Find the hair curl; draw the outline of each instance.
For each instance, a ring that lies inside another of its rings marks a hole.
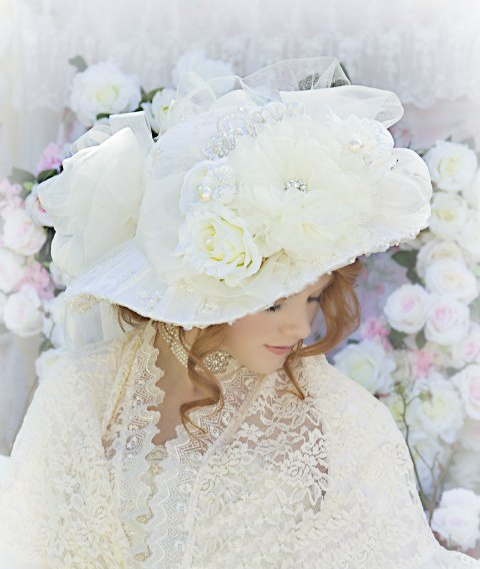
[[[282,368],[294,388],[288,391],[303,400],[305,396],[292,370],[301,358],[322,354],[331,350],[360,325],[360,306],[354,290],[356,279],[361,269],[361,261],[357,261],[333,272],[331,281],[322,292],[320,306],[324,321],[324,336],[309,346],[303,346],[301,341],[284,361]],[[217,324],[199,330],[191,346],[187,345],[184,328],[180,328],[179,333],[180,340],[188,354],[187,372],[191,382],[205,393],[205,397],[180,405],[180,413],[182,422],[187,431],[192,433],[189,427],[200,428],[190,418],[190,414],[194,409],[211,405],[223,407],[223,399],[219,379],[205,366],[205,359],[217,350],[224,340],[229,324]],[[135,327],[149,320],[124,306],[118,306],[118,318],[122,328],[125,324]],[[157,327],[163,326],[163,322],[156,322]]]

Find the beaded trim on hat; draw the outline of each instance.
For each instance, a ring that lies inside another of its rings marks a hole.
[[[188,353],[182,344],[180,339],[178,327],[172,324],[166,323],[162,323],[159,327],[160,334],[173,354],[183,367],[187,368],[188,360]],[[219,373],[225,371],[230,357],[229,353],[223,350],[219,350],[210,354],[205,358],[204,363],[209,371],[213,373]]]

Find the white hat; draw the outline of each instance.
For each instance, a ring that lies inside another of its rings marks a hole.
[[[75,146],[76,153],[64,162],[64,172],[40,186],[40,200],[56,221],[52,253],[55,263],[72,278],[66,293],[78,308],[100,298],[129,308],[142,315],[188,328],[233,321],[268,307],[278,299],[298,292],[321,276],[354,261],[358,256],[386,250],[390,245],[414,238],[428,223],[431,186],[428,168],[415,151],[396,148],[387,128],[399,120],[404,112],[396,94],[379,89],[349,85],[336,60],[330,57],[280,62],[240,81],[240,86],[218,98],[211,82],[200,85],[197,90],[172,106],[170,128],[154,142],[142,112],[111,116],[109,126],[94,127]]]

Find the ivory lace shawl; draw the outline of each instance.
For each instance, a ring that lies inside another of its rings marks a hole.
[[[57,363],[37,391],[13,450],[11,464],[0,486],[0,568],[5,569],[274,569],[455,569],[480,566],[479,562],[439,547],[427,525],[415,487],[407,448],[387,409],[360,386],[337,372],[322,356],[305,359],[296,372],[307,398],[303,401],[283,391],[289,384],[280,372],[259,378],[232,363],[222,379],[225,401],[223,410],[209,408],[197,412],[196,420],[204,429],[194,441],[178,426],[176,438],[157,448],[152,442],[160,414],[150,406],[162,400],[161,371],[155,365],[157,351],[153,346],[155,328],[150,323],[121,339],[81,351]]]

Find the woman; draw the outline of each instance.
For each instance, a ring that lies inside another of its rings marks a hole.
[[[91,337],[90,306],[99,300],[114,305],[127,332],[115,340],[90,345],[57,362],[39,388],[14,447],[11,468],[2,484],[0,537],[6,567],[20,568],[335,568],[429,569],[479,567],[476,561],[441,548],[431,534],[417,495],[407,448],[388,411],[362,388],[330,367],[323,355],[358,324],[358,307],[353,290],[358,256],[413,237],[427,223],[431,190],[427,168],[410,150],[396,149],[386,128],[401,117],[401,106],[393,93],[348,85],[333,59],[284,62],[261,71],[218,99],[210,82],[171,107],[173,125],[153,144],[141,114],[111,117],[109,126],[92,131],[76,145],[77,153],[65,162],[63,174],[43,186],[40,199],[57,219],[53,258],[73,278],[67,292],[79,316],[70,334]],[[325,338],[308,348],[302,345],[319,310],[325,321]]]

